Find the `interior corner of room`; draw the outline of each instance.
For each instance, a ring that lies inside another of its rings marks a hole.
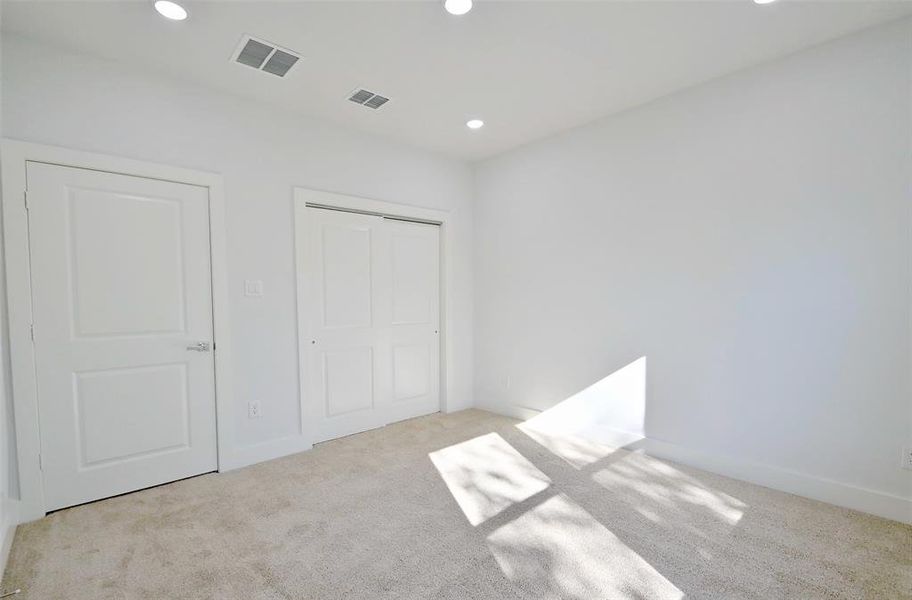
[[[0,598],[192,597],[197,598],[907,598],[912,529],[912,3],[887,1],[515,2],[457,0],[416,2],[3,1],[0,10],[0,187],[2,194],[0,347]]]

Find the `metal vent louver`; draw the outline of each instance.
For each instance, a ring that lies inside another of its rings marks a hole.
[[[349,95],[348,100],[372,109],[377,109],[389,101],[389,98],[388,98],[367,90],[358,88]]]
[[[261,39],[257,39],[244,34],[232,58],[233,61],[283,78],[301,57],[292,51]]]

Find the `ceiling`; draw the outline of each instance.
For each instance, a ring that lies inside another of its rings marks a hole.
[[[165,20],[153,10],[151,0],[125,1],[3,1],[2,30],[166,73],[172,76],[463,159],[483,159],[525,143],[721,75],[786,54],[859,29],[912,14],[912,2],[839,2],[786,0],[759,6],[748,0],[692,1],[510,1],[476,0],[473,11],[459,18],[444,12],[442,0],[284,2],[183,0],[191,18],[179,23]],[[284,80],[229,61],[244,33],[268,40],[304,55]],[[361,86],[393,99],[375,112],[346,101],[347,94]],[[483,118],[487,125],[477,132],[465,128],[467,118]]]

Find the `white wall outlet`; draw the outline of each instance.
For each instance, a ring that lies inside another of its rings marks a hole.
[[[902,468],[908,470],[912,470],[912,446],[903,446],[902,463]]]
[[[245,296],[252,297],[259,297],[263,296],[263,280],[245,280],[245,284],[244,286],[245,292]]]
[[[262,413],[260,401],[248,401],[248,418],[258,418],[262,416]]]

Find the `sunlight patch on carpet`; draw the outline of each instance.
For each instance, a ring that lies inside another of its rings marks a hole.
[[[604,598],[623,600],[643,599],[680,600],[685,595],[646,561],[586,511],[562,493],[548,499],[492,533],[487,538],[489,548],[506,577],[521,587],[537,595],[577,600]]]
[[[471,524],[477,526],[512,505],[527,499],[549,487],[551,480],[498,434],[491,433],[428,454],[446,484],[450,492]]]
[[[715,522],[725,527],[724,532],[739,522],[748,506],[739,499],[720,491],[661,460],[640,453],[625,453],[624,457],[597,471],[593,476],[594,481],[629,501],[633,505],[642,508],[641,512],[655,522],[668,522],[682,524],[699,522],[704,530]]]

